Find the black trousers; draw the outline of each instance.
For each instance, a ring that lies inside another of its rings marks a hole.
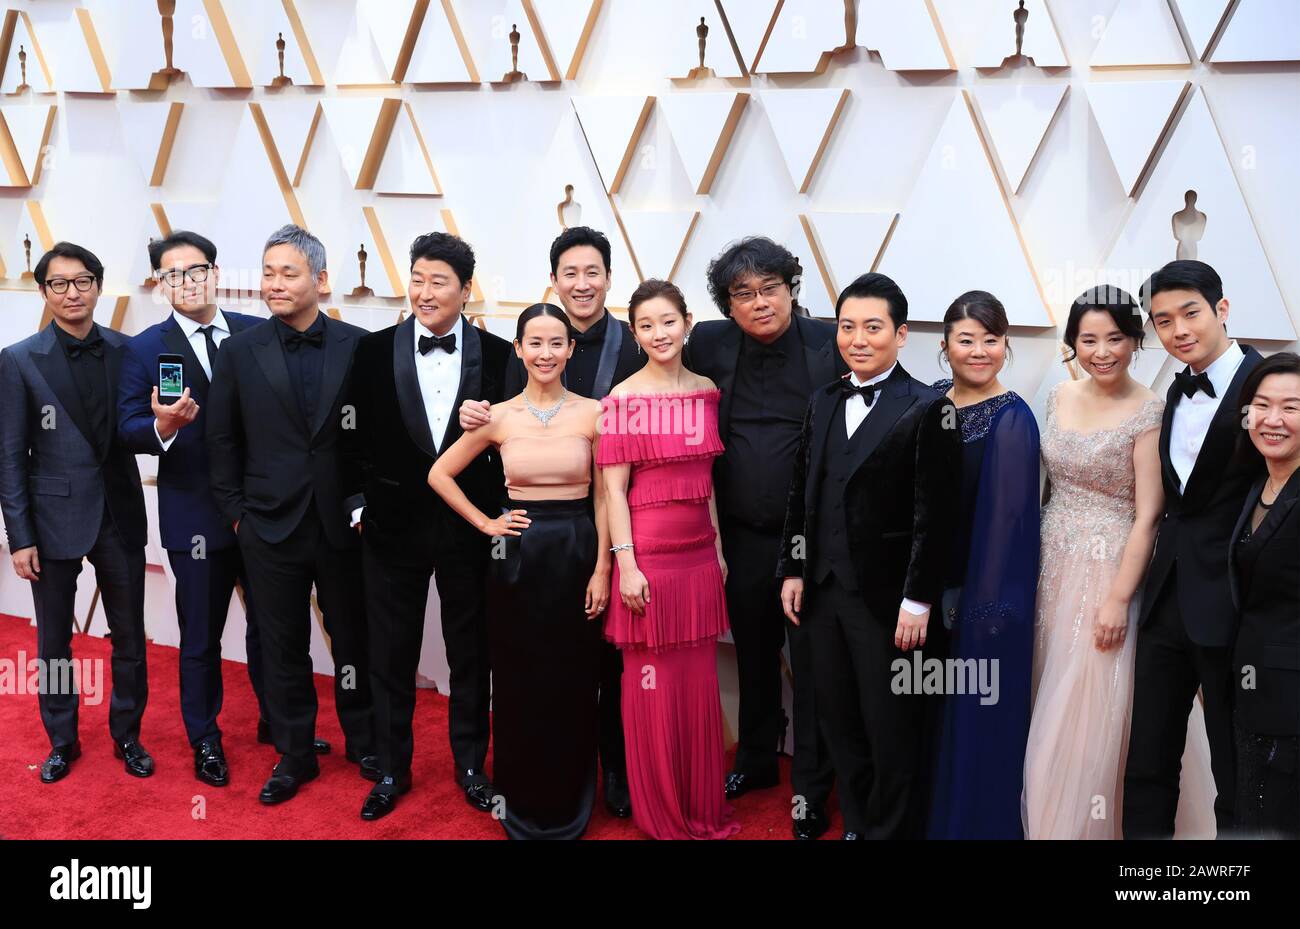
[[[106,509],[97,539],[85,558],[93,564],[110,631],[112,687],[109,714],[109,730],[114,741],[138,740],[148,694],[144,608],[145,555],[143,548],[128,548]],[[58,666],[50,662],[66,662],[72,658],[71,645],[78,577],[83,569],[83,559],[40,559],[39,580],[31,582],[37,625],[38,656],[49,677],[38,699],[41,718],[53,748],[68,747],[78,739],[78,692],[70,685],[72,677],[53,672]]]
[[[222,734],[217,720],[223,704],[221,642],[236,581],[241,581],[245,592],[246,633],[245,638],[248,674],[263,720],[268,717],[262,681],[263,671],[257,612],[239,547],[235,546],[218,551],[206,551],[203,558],[195,557],[191,550],[167,552],[176,582],[175,598],[180,636],[179,678],[181,711],[189,744],[194,747],[207,740],[219,740]]]
[[[832,573],[823,584],[809,585],[805,592],[803,623],[811,637],[818,710],[839,785],[839,802],[845,830],[857,832],[867,839],[920,839],[925,816],[924,761],[928,699],[923,695],[892,692],[893,662],[907,655],[894,645],[895,617],[874,617],[857,592],[846,589]]]
[[[626,776],[626,754],[621,705],[621,683],[623,668],[623,656],[621,650],[602,638],[599,648],[599,754],[600,766],[605,773],[613,773]]]
[[[413,543],[393,544],[371,524],[363,534],[363,563],[369,631],[370,663],[377,751],[383,772],[396,777],[410,773],[413,753],[412,721],[415,707],[417,676],[431,574],[435,576],[441,607],[441,625],[450,672],[449,735],[458,784],[486,783],[485,760],[489,742],[490,674],[485,603],[490,541],[483,537],[441,526]]]
[[[358,756],[372,753],[374,744],[366,620],[359,553],[334,549],[325,537],[315,507],[310,507],[297,528],[282,542],[272,546],[261,539],[248,521],[241,522],[238,535],[249,580],[259,611],[266,700],[275,747],[295,770],[310,770],[316,766],[313,747],[318,706],[310,654],[311,592],[314,582],[335,667],[335,701],[350,755]]]
[[[736,649],[739,691],[739,742],[734,769],[742,773],[763,775],[776,769],[778,746],[785,741],[786,721],[782,705],[781,656],[788,629],[794,694],[793,704],[795,737],[792,766],[792,787],[812,807],[824,807],[834,782],[834,772],[818,720],[811,645],[806,629],[787,623],[780,601],[781,580],[774,577],[781,545],[780,532],[763,532],[741,524],[728,522],[721,525],[723,551],[728,567],[726,598],[731,630]]]
[[[1153,607],[1150,619],[1137,633],[1132,719],[1123,795],[1123,829],[1125,838],[1169,838],[1173,836],[1179,796],[1181,760],[1185,747],[1188,717],[1199,686],[1203,694],[1205,721],[1216,788],[1215,814],[1219,837],[1227,837],[1234,826],[1236,764],[1232,720],[1232,668],[1230,647],[1201,647],[1188,638],[1177,603],[1175,575],[1171,572]]]

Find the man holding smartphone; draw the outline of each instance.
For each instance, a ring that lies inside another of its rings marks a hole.
[[[150,262],[159,285],[155,295],[173,308],[167,319],[144,330],[130,342],[123,365],[119,399],[119,431],[124,443],[135,453],[159,456],[158,495],[161,539],[173,571],[180,638],[180,689],[182,718],[195,758],[195,778],[214,787],[225,786],[230,778],[217,719],[222,706],[221,638],[237,579],[245,592],[247,666],[260,709],[259,737],[270,742],[262,684],[261,653],[256,612],[235,535],[219,511],[211,491],[204,414],[214,363],[222,342],[232,334],[264,322],[260,318],[217,309],[215,297],[220,275],[215,244],[194,232],[178,231],[149,245]]]

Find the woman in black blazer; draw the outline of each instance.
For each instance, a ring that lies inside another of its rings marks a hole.
[[[1243,454],[1263,456],[1268,474],[1253,486],[1230,542],[1231,581],[1239,619],[1234,651],[1237,697],[1234,717],[1238,755],[1238,827],[1249,836],[1300,838],[1300,777],[1297,772],[1300,737],[1300,426],[1300,355],[1280,352],[1258,365],[1243,385]]]

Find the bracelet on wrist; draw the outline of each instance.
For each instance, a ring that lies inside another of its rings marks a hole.
[[[617,554],[622,551],[631,551],[635,549],[633,543],[625,543],[627,544],[616,545],[610,548],[610,553]]]

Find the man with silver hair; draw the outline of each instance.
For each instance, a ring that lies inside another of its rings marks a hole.
[[[265,245],[260,292],[274,318],[226,339],[217,355],[209,403],[207,436],[211,462],[211,485],[222,513],[235,529],[261,615],[266,698],[274,742],[282,757],[259,796],[263,804],[283,803],[320,772],[313,748],[317,708],[310,653],[311,594],[314,583],[335,663],[335,698],[350,761],[360,764],[362,777],[376,781],[380,774],[374,753],[366,622],[360,569],[359,538],[348,517],[355,503],[342,498],[342,432],[353,426],[346,398],[354,350],[365,331],[322,314],[319,297],[329,291],[325,248],[307,231],[289,224],[272,235]]]

